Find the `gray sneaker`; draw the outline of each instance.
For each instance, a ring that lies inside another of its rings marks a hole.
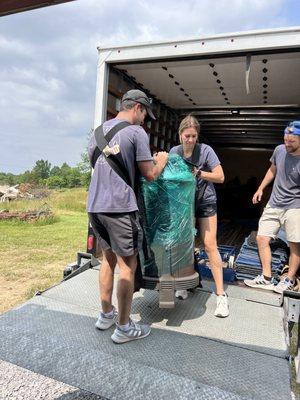
[[[111,337],[111,338],[114,343],[118,343],[119,344],[143,338],[149,335],[151,330],[150,326],[146,325],[139,324],[135,322],[130,319],[130,327],[128,331],[124,331],[120,329],[117,324],[115,331]]]
[[[245,285],[250,286],[248,287],[256,288],[260,289],[273,291],[274,289],[274,287],[273,280],[269,281],[265,279],[263,275],[261,275],[263,274],[259,275],[253,279],[245,279],[244,281]]]
[[[116,324],[118,316],[118,313],[116,309],[114,307],[113,310],[113,316],[111,317],[104,316],[106,315],[102,313],[101,312],[98,319],[95,324],[95,327],[100,330],[106,330],[108,329],[115,324]]]
[[[274,292],[281,294],[284,292],[282,291],[288,290],[292,291],[294,289],[295,285],[295,281],[291,280],[287,277],[286,278],[282,280],[275,286],[274,287]]]

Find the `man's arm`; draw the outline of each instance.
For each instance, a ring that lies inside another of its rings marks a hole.
[[[155,154],[153,158],[155,162],[151,161],[140,161],[137,163],[140,171],[143,177],[148,181],[152,181],[156,179],[162,172],[168,160],[168,153],[164,152],[160,152]]]
[[[261,199],[263,194],[263,190],[273,181],[276,175],[277,170],[276,166],[272,163],[260,185],[254,195],[252,199],[253,204],[257,204]]]

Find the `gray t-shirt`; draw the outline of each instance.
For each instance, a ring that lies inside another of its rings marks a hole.
[[[209,145],[202,143],[201,146],[201,150],[199,159],[198,164],[201,171],[211,172],[216,166],[220,165],[220,161],[214,151]],[[197,177],[197,190],[201,190],[205,184],[206,187],[202,199],[197,206],[215,203],[217,202],[216,192],[213,183],[205,180]],[[180,154],[180,145],[174,147],[170,150],[170,154],[173,153]],[[192,161],[191,158],[187,158],[187,161]]]
[[[275,165],[277,170],[271,195],[269,201],[269,205],[274,208],[293,209],[300,208],[300,155],[297,156],[287,153],[284,143],[276,147],[270,159],[271,163]]]
[[[133,189],[125,183],[123,179],[111,168],[105,159],[102,153],[96,162],[90,185],[87,206],[87,211],[95,213],[117,213],[130,212],[138,210],[136,199]],[[136,161],[150,161],[153,159],[150,152],[148,135],[142,127],[137,125],[131,125],[124,128],[117,133],[109,143],[109,148],[119,144],[122,157],[130,177],[131,182],[135,182],[138,172]],[[115,118],[105,122],[103,126],[105,136],[112,127],[123,120]],[[91,161],[96,145],[95,136],[93,135],[90,140],[88,147],[88,154]]]

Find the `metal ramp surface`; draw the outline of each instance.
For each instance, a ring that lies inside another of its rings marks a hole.
[[[159,309],[156,291],[142,291],[134,295],[133,306],[133,318],[152,324],[152,334],[146,339],[121,345],[114,345],[110,338],[113,328],[104,332],[96,330],[94,324],[99,310],[98,287],[98,270],[90,269],[30,300],[0,317],[0,332],[1,338],[0,358],[4,361],[108,399],[120,399],[124,400],[147,399],[152,400],[169,399],[284,400],[291,399],[289,367],[282,323],[282,310],[279,306],[279,296],[234,286],[228,286],[230,306],[230,316],[225,319],[214,318],[215,297],[210,291],[210,283],[205,283],[204,288],[197,290],[185,301],[177,301],[175,309]]]

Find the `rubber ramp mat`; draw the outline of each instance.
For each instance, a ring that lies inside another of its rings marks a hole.
[[[195,399],[270,400],[285,400],[290,399],[288,362],[284,359],[220,342],[174,330],[163,329],[154,324],[151,334],[147,339],[116,346],[110,339],[112,329],[102,332],[94,328],[97,311],[88,307],[75,305],[42,296],[34,298],[20,307],[2,315],[0,319],[0,329],[1,341],[0,358],[6,361],[65,383],[110,399],[134,400],[139,399]]]

